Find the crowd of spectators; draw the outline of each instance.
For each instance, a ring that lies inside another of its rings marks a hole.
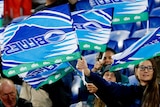
[[[70,107],[77,106],[81,107],[84,105],[79,105],[80,102],[85,102],[85,105],[92,107],[106,107],[104,106],[111,107],[158,107],[160,103],[159,89],[160,73],[159,74],[160,66],[160,57],[156,57],[140,63],[133,69],[131,71],[127,69],[128,70],[110,72],[109,69],[113,61],[111,57],[112,55],[116,54],[117,49],[107,48],[105,53],[98,53],[98,56],[95,63],[93,68],[89,69],[86,62],[84,58],[78,60],[76,68],[80,71],[84,72],[86,76],[87,84],[83,84],[84,81],[79,81],[80,87],[78,87],[78,91],[76,99],[77,100],[73,99],[73,94],[72,89],[75,81],[76,81],[74,77],[78,75],[74,72],[70,73],[55,83],[45,85],[38,90],[34,89],[17,76],[6,79],[7,77],[1,73],[0,87],[0,107],[15,107],[16,105],[19,107],[23,106],[24,107]],[[18,1],[12,0],[5,0],[4,9],[4,26],[10,23],[16,19],[24,16],[28,17],[30,15],[47,8],[57,6],[66,3],[70,3],[70,10],[73,11],[84,8],[89,9],[88,0],[83,0],[79,1],[75,0],[16,0]],[[159,3],[150,2],[152,0],[149,0],[150,5],[150,14],[152,11],[152,9],[159,7]],[[135,26],[140,23],[143,26],[143,22],[131,23]],[[124,29],[119,27],[118,31],[119,30],[126,30],[124,26]],[[147,27],[141,27],[139,30]],[[83,5],[86,3],[86,6],[81,6]],[[106,76],[107,80],[104,80]],[[103,54],[106,56],[104,58]]]

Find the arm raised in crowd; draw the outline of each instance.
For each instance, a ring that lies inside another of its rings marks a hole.
[[[130,103],[136,99],[137,99],[141,100],[142,98],[143,93],[144,89],[142,86],[136,86],[132,85],[132,86],[123,85],[113,82],[109,82],[102,78],[102,77],[95,73],[90,71],[90,69],[88,69],[87,63],[85,59],[83,57],[82,59],[78,59],[77,66],[76,66],[78,70],[81,70],[79,71],[84,72],[85,76],[90,80],[91,80],[94,85],[98,88],[98,90],[96,94],[107,104],[108,104],[108,102],[114,99],[115,100],[120,101],[126,105],[130,105]],[[104,101],[104,98],[107,96],[108,99]],[[93,91],[91,89],[87,89],[91,92]],[[127,101],[129,102],[126,102]]]

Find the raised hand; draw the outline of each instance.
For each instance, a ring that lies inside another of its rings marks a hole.
[[[78,59],[76,67],[79,71],[84,72],[85,75],[88,76],[90,75],[90,69],[89,71],[87,63],[84,57],[80,58],[82,59]]]
[[[98,89],[93,83],[88,83],[86,86],[88,91],[91,93],[96,93]]]

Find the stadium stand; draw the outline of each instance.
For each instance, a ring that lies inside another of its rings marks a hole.
[[[153,8],[150,13],[149,16],[149,28],[156,28],[160,26],[160,7],[155,7],[157,8]]]
[[[123,30],[115,30],[117,31],[112,31],[110,35],[110,40],[115,41],[118,43],[118,44],[119,45],[114,48],[113,49],[117,52],[121,52],[122,50],[123,45],[123,41],[128,38],[129,38],[130,32],[131,31]],[[110,42],[110,41],[109,40],[109,42]]]
[[[160,7],[160,0],[148,0],[148,8],[149,14],[154,8],[159,7]]]
[[[157,28],[144,28],[146,29],[141,29],[134,32],[130,38],[140,38],[144,36],[148,33],[154,32],[153,31]]]
[[[153,8],[151,11],[149,16],[152,17],[156,16],[159,17],[160,17],[160,7],[155,7],[157,8]]]

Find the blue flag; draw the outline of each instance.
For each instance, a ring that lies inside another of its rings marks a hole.
[[[38,69],[27,72],[27,74],[25,75],[22,76],[24,77],[21,76],[25,82],[26,82],[34,88],[37,89],[42,86],[46,84],[51,84],[57,81],[62,78],[67,74],[75,70],[74,69],[68,62],[63,62],[65,63],[50,65],[51,66],[46,66]]]
[[[75,26],[78,39],[79,45],[81,50],[93,50],[103,52],[105,51],[107,42],[109,41],[110,35],[109,37],[111,30],[111,26],[112,18],[113,8],[108,8],[110,9],[106,9],[92,10],[87,11],[81,10],[83,11],[74,12],[72,15],[74,22],[74,26]]]
[[[114,63],[112,64],[111,71],[114,71],[126,68],[133,67],[140,62],[145,60],[148,59],[152,58],[156,56],[160,56],[160,28],[157,28],[155,31],[148,34],[144,36],[121,53],[120,53],[113,55]]]
[[[4,41],[2,47],[3,51],[2,55],[3,65],[3,73],[8,77],[21,73],[46,66],[58,63],[62,63],[62,62],[74,60],[79,58],[80,54],[77,43],[76,34],[73,27],[73,21],[71,18],[70,10],[68,4],[64,4],[56,7],[50,8],[47,10],[40,11],[34,14],[25,20],[24,20],[19,23],[15,24],[11,24],[7,26],[4,32]]]
[[[112,8],[110,7],[114,8],[114,10],[112,24],[117,24],[130,23],[140,21],[144,21],[148,20],[148,0],[127,0],[122,1],[118,0],[117,2],[113,2],[109,3],[105,2],[101,2],[101,4],[95,4],[93,8],[95,9],[99,9]]]
[[[125,1],[123,0],[89,0],[89,2],[92,7],[106,4],[115,3]]]

